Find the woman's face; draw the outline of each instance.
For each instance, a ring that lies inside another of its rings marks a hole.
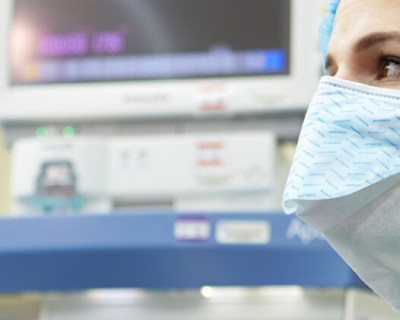
[[[343,79],[380,87],[395,89],[400,89],[400,0],[341,0],[337,13],[331,40],[329,45],[326,66],[328,75]]]

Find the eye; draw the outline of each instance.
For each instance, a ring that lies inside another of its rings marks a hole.
[[[379,59],[379,66],[378,79],[381,80],[392,81],[396,80],[400,80],[400,57],[393,56],[382,54]]]

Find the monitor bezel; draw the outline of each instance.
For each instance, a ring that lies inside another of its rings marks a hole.
[[[320,66],[317,43],[318,1],[307,1],[291,0],[290,74],[286,75],[260,76],[223,78],[213,78],[140,81],[64,84],[12,86],[9,77],[9,49],[7,45],[0,48],[0,66],[3,71],[0,75],[0,122],[43,121],[85,121],[136,118],[167,118],[174,117],[228,115],[257,112],[286,111],[296,109],[305,109],[316,87],[320,73]],[[3,0],[0,4],[0,43],[9,44],[8,38],[12,16],[12,0]]]

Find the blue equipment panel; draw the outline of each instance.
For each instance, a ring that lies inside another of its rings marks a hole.
[[[105,215],[83,215],[21,218],[4,218],[0,220],[0,292],[7,293],[33,291],[65,291],[95,288],[130,288],[169,289],[194,288],[204,286],[253,286],[276,285],[298,285],[308,287],[366,287],[361,281],[320,236],[294,216],[279,214],[246,213],[240,214],[181,214],[166,212],[160,213],[136,212]],[[226,243],[217,240],[216,233],[221,223],[234,221],[260,223],[270,227],[269,239],[264,243]],[[177,235],[176,226],[189,221],[209,226],[209,233],[197,238]]]

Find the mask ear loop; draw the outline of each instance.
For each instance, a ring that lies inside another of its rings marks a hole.
[[[319,43],[321,52],[321,56],[324,70],[326,71],[325,65],[329,42],[332,34],[334,22],[337,10],[340,0],[329,0],[326,8],[326,12],[319,29]]]

